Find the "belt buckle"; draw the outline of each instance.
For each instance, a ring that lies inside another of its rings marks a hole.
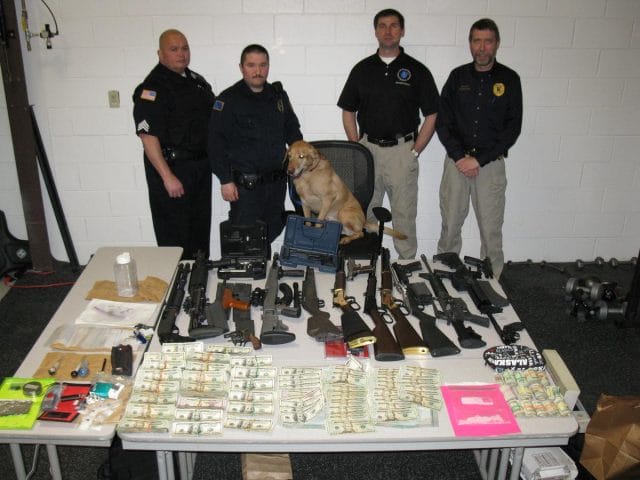
[[[379,139],[378,141],[378,145],[381,147],[388,147],[397,145],[398,143],[397,139],[393,139],[387,140],[383,139]]]

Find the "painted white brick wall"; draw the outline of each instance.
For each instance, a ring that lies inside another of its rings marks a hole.
[[[50,51],[36,38],[31,53],[23,49],[30,99],[34,105],[53,172],[79,258],[84,263],[100,245],[154,245],[140,143],[133,133],[131,91],[156,63],[157,35],[174,26],[186,32],[192,48],[192,68],[206,76],[218,93],[239,79],[239,53],[247,43],[263,43],[271,52],[271,79],[283,81],[308,139],[345,138],[336,101],[352,65],[375,50],[372,16],[390,3],[385,0],[112,0],[58,0],[50,2],[61,30]],[[524,131],[507,160],[508,199],[504,232],[506,258],[516,260],[531,259],[562,260],[636,256],[640,242],[640,113],[640,2],[636,0],[400,0],[391,3],[406,15],[405,50],[428,65],[441,88],[451,69],[470,60],[466,39],[471,22],[484,15],[496,18],[503,37],[498,59],[518,71],[524,83]],[[433,254],[440,229],[438,194],[444,150],[436,137],[421,156],[418,231],[420,251]],[[12,234],[24,239],[26,235],[4,95],[0,103],[0,208],[5,211]],[[218,225],[227,215],[227,204],[220,199],[218,181],[214,179],[212,257],[219,253]],[[464,254],[478,255],[479,240],[472,212],[464,228]],[[37,31],[52,20],[40,3],[28,3],[31,30]],[[64,260],[66,254],[46,199],[53,255]],[[121,107],[110,110],[107,100],[108,89],[120,91]]]

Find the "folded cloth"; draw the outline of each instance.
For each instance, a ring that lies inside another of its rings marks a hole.
[[[167,290],[168,286],[167,282],[159,278],[148,275],[145,279],[138,282],[138,291],[136,295],[132,297],[124,297],[118,296],[115,281],[101,280],[95,282],[93,287],[87,294],[85,298],[88,300],[95,299],[100,299],[123,302],[151,302],[160,303],[163,299]]]

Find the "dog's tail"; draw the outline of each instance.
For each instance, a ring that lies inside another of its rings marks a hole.
[[[404,234],[389,227],[384,226],[384,233],[400,240],[406,240],[408,237]],[[377,232],[379,228],[379,225],[374,223],[367,223],[365,226],[369,232]]]

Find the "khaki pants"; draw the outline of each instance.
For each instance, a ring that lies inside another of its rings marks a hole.
[[[385,193],[388,195],[392,219],[393,228],[407,236],[406,240],[394,239],[394,246],[400,259],[414,259],[417,251],[416,224],[418,189],[419,161],[411,152],[414,143],[410,141],[391,147],[381,147],[367,141],[366,134],[360,142],[370,150],[374,158],[375,176],[375,190],[367,212],[367,221],[378,223],[371,210],[382,205]]]
[[[438,253],[449,252],[460,253],[462,244],[461,230],[469,211],[469,199],[471,200],[478,224],[481,242],[480,258],[490,257],[492,264],[495,278],[499,278],[504,265],[504,256],[502,248],[502,227],[504,220],[506,180],[504,159],[502,157],[482,167],[478,176],[473,178],[466,177],[456,169],[455,163],[450,157],[445,156],[443,175],[440,186],[440,206],[442,221],[442,229],[437,248]]]

